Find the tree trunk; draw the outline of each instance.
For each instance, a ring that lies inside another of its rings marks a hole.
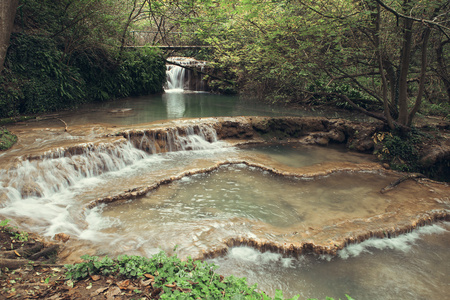
[[[10,36],[13,28],[16,12],[18,5],[18,0],[1,0],[0,3],[0,74],[3,69],[7,51],[10,41]]]
[[[408,125],[408,90],[407,92],[408,84],[408,75],[411,58],[412,38],[412,29],[413,21],[405,18],[404,23],[404,27],[403,44],[401,53],[400,64],[399,92],[398,103],[399,109],[399,113],[398,122],[403,125]]]
[[[445,88],[446,88],[448,98],[448,102],[450,105],[450,75],[447,68],[448,68],[444,59],[443,53],[443,49],[446,44],[450,43],[450,39],[439,44],[436,49],[437,71],[438,75],[440,76],[444,83]]]
[[[413,118],[418,111],[421,105],[422,101],[422,97],[424,92],[425,86],[425,80],[426,70],[428,65],[427,60],[427,51],[429,38],[431,31],[432,30],[428,27],[427,26],[424,30],[423,35],[422,52],[421,61],[421,71],[419,79],[419,88],[418,90],[416,99],[415,104],[409,115],[407,126],[411,126]]]
[[[380,74],[382,81],[382,89],[384,109],[384,114],[389,127],[392,129],[395,129],[392,118],[389,106],[388,90],[388,86],[386,78],[385,73],[382,55],[382,50],[381,48],[379,34],[380,34],[381,20],[380,13],[381,11],[378,3],[376,9],[375,32],[374,37],[376,49],[377,49],[378,62]]]

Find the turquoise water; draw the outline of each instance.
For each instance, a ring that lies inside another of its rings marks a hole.
[[[339,112],[321,109],[295,109],[284,107],[275,107],[259,102],[247,99],[237,96],[228,96],[197,92],[186,92],[184,93],[165,93],[161,95],[152,95],[139,97],[119,99],[114,101],[102,103],[89,104],[82,107],[74,113],[68,112],[62,115],[69,126],[91,123],[108,123],[120,125],[130,125],[171,119],[228,116],[321,116],[337,118],[342,117],[350,119],[354,119],[358,116],[351,112]]]

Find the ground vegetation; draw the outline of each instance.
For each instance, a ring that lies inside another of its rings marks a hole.
[[[277,290],[274,297],[267,296],[264,292],[258,291],[256,285],[249,285],[245,278],[239,278],[232,276],[224,277],[216,272],[217,266],[206,262],[196,261],[189,258],[184,261],[175,256],[167,256],[163,251],[149,258],[123,255],[116,258],[90,256],[86,255],[82,257],[79,263],[62,265],[56,262],[59,245],[43,242],[40,238],[23,231],[18,231],[16,227],[9,225],[10,220],[2,220],[0,224],[0,297],[7,299],[186,299],[253,299],[261,300],[268,299],[281,300],[286,299],[281,290]],[[297,295],[290,299],[298,299]],[[348,300],[353,299],[347,295]]]

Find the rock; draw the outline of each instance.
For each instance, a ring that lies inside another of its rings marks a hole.
[[[65,243],[70,239],[70,235],[68,235],[64,233],[57,233],[59,234],[55,234],[55,236],[53,238],[58,241],[60,241],[64,243]]]

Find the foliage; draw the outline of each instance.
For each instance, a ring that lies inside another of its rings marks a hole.
[[[27,232],[23,231],[20,232],[18,231],[16,226],[14,227],[8,226],[8,223],[12,220],[6,219],[1,221],[0,222],[0,231],[5,232],[10,235],[11,239],[14,241],[24,242],[28,241],[29,237]]]
[[[113,98],[147,94],[161,92],[165,76],[165,68],[158,52],[147,49],[125,52],[121,56],[117,53],[109,53],[103,49],[92,49],[72,53],[71,65],[64,64],[61,59],[64,54],[54,39],[40,36],[21,34],[14,34],[6,61],[7,75],[0,80],[0,96],[5,105],[0,106],[0,117],[8,117],[20,114],[27,114],[58,110],[77,106],[88,101],[101,101]]]
[[[143,95],[161,92],[163,84],[165,81],[165,67],[158,51],[150,48],[144,48],[139,51],[126,51],[114,57],[109,56],[106,52],[101,49],[93,49],[83,52],[78,52],[74,54],[73,62],[80,70],[83,80],[86,84],[85,89],[87,98],[96,101],[104,101],[112,98]]]
[[[237,278],[233,276],[225,277],[215,273],[216,266],[202,261],[194,261],[190,258],[186,261],[182,261],[175,256],[169,257],[163,251],[150,258],[123,255],[114,260],[107,257],[100,259],[95,256],[90,256],[86,255],[82,257],[86,262],[73,265],[66,265],[67,271],[67,277],[70,279],[79,280],[95,274],[123,276],[128,278],[145,277],[154,280],[154,288],[160,288],[165,292],[160,295],[160,299],[195,299],[199,298],[206,299],[216,299],[220,298],[229,299],[272,299],[263,293],[255,291],[257,285],[249,286],[244,278]],[[274,299],[284,299],[282,291],[277,291]],[[173,289],[174,286],[179,287],[179,289]],[[295,297],[291,299],[296,299],[299,297]]]
[[[388,122],[392,130],[398,125],[409,127],[413,118],[422,103],[422,98],[439,97],[434,103],[443,103],[446,92],[450,100],[450,79],[446,71],[449,54],[448,30],[450,7],[441,1],[431,0],[391,1],[388,6],[381,6],[384,2],[371,0],[359,2],[343,1],[241,1],[205,1],[204,8],[200,10],[197,32],[203,40],[214,47],[212,58],[225,75],[237,81],[241,90],[265,100],[278,103],[311,100],[332,103],[342,106],[349,106],[341,100],[333,99],[341,93],[363,108],[383,109],[385,114],[376,116]],[[324,81],[312,95],[308,88],[315,81]],[[356,93],[350,98],[342,86],[347,86]]]
[[[10,117],[22,114],[32,114],[74,107],[89,101],[102,101],[113,98],[140,95],[161,92],[165,77],[165,68],[159,52],[147,49],[140,51],[118,51],[118,41],[122,28],[122,18],[126,12],[122,9],[126,6],[123,1],[113,0],[66,0],[60,1],[22,0],[16,18],[16,25],[21,27],[21,31],[12,34],[4,69],[0,78],[0,117]]]
[[[6,129],[4,129],[0,127],[0,151],[3,150],[5,150],[11,148],[17,140],[17,136],[13,134],[12,134]],[[0,224],[0,226],[3,226],[1,223]]]
[[[380,160],[388,162],[392,169],[402,171],[415,172],[420,171],[418,151],[418,147],[422,142],[422,136],[418,131],[414,130],[405,134],[383,132],[374,134],[373,139],[376,146],[374,152]]]
[[[443,120],[450,120],[450,103],[440,102],[442,103],[424,103],[420,112],[421,113],[425,115],[437,116],[442,117]]]

